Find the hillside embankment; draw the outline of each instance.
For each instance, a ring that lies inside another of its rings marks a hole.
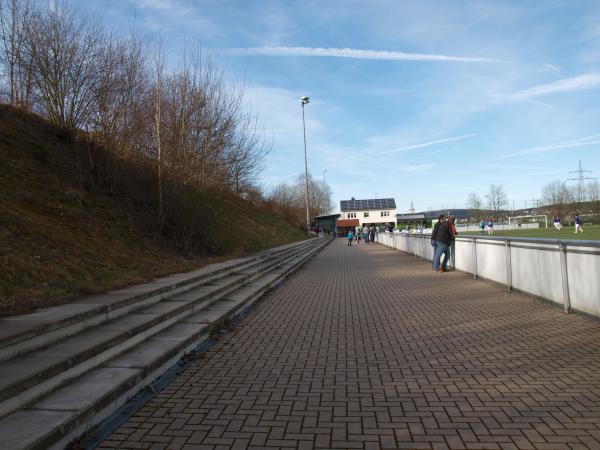
[[[305,235],[301,230],[256,204],[245,201],[227,191],[194,193],[194,202],[181,202],[207,218],[200,227],[194,222],[193,242],[183,242],[180,235],[170,230],[168,216],[162,228],[158,225],[156,204],[129,197],[127,192],[114,190],[100,173],[106,154],[83,139],[53,126],[40,117],[0,104],[0,316],[32,312],[37,308],[66,303],[82,296],[145,281],[161,275],[191,270],[210,263],[302,239]],[[147,180],[152,180],[151,168],[145,167],[144,184],[137,187],[152,195],[158,188]]]

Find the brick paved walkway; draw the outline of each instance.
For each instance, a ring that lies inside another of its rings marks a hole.
[[[600,449],[600,323],[575,314],[565,315],[560,309],[516,293],[508,294],[499,286],[473,279],[462,273],[432,274],[429,263],[378,246],[346,248],[345,240],[337,240],[263,302],[257,309],[210,350],[205,359],[197,360],[166,389],[158,394],[103,443],[100,448],[270,448],[311,449],[315,448],[522,449]]]

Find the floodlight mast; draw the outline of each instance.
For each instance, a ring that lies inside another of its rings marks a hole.
[[[307,155],[306,135],[305,124],[305,119],[304,106],[310,102],[310,98],[306,96],[300,97],[302,107],[303,129],[304,145],[305,167],[305,191],[306,213],[306,220],[307,234],[309,239],[311,235],[310,230],[310,219],[309,206],[308,183]]]

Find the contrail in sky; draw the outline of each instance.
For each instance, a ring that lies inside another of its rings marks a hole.
[[[534,86],[517,92],[508,96],[510,98],[521,100],[534,98],[540,96],[563,92],[569,92],[596,88],[600,87],[600,73],[592,73],[559,80],[550,83]]]
[[[438,54],[426,54],[390,51],[366,50],[346,48],[324,48],[302,47],[271,46],[269,47],[255,47],[231,49],[229,53],[244,55],[277,56],[329,57],[374,60],[401,61],[416,61],[481,63],[500,62],[501,60],[491,58],[479,57],[474,57],[454,56]]]
[[[465,135],[454,137],[437,140],[419,144],[416,144],[408,146],[390,150],[379,152],[377,152],[378,155],[399,152],[420,148],[426,147],[437,144],[455,141],[466,139],[475,136],[475,134],[469,134]]]
[[[498,160],[505,159],[517,156],[536,154],[542,153],[554,150],[567,149],[600,144],[600,140],[597,139],[600,135],[597,134],[581,138],[550,144],[543,146],[532,147],[528,148],[501,156],[495,159]]]

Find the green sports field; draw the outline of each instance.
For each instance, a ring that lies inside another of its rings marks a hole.
[[[533,229],[511,230],[504,231],[498,230],[494,231],[493,236],[527,237],[536,238],[542,238],[566,240],[600,240],[600,225],[583,226],[584,233],[574,234],[574,226],[568,226],[559,231],[553,227]],[[483,235],[479,232],[460,232],[459,228],[459,236],[474,235]],[[485,234],[487,237],[487,229]]]

